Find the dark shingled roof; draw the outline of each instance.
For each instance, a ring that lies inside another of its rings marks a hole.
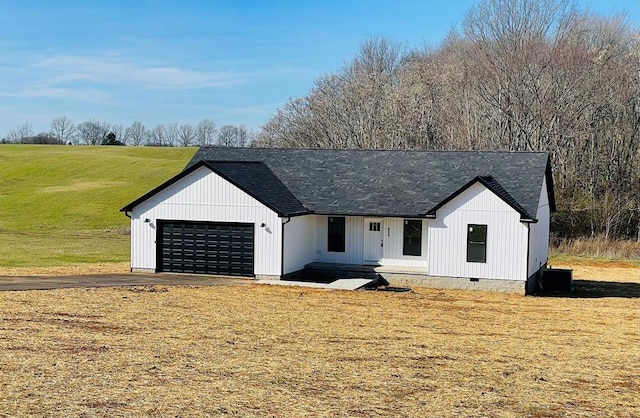
[[[551,211],[556,209],[548,153],[538,152],[435,151],[278,149],[202,147],[195,155],[185,170],[203,161],[231,181],[284,216],[311,212],[321,214],[419,217],[434,216],[438,208],[476,181],[480,181],[521,214],[522,219],[535,220],[542,180],[546,175]],[[234,165],[229,162],[263,163]],[[122,209],[132,208],[131,204]]]
[[[291,192],[274,174],[265,163],[261,162],[235,161],[206,161],[206,165],[218,174],[243,190],[247,192],[259,201],[282,216],[289,216],[310,213]]]

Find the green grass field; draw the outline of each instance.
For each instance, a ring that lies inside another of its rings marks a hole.
[[[129,147],[25,145],[0,145],[0,266],[59,266],[84,263],[121,262],[129,259],[129,219],[118,209],[182,170],[197,148],[139,148]]]

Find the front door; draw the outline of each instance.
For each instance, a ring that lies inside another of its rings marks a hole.
[[[370,263],[377,264],[383,259],[383,239],[384,235],[383,226],[383,220],[378,218],[366,218],[364,221],[364,263]]]

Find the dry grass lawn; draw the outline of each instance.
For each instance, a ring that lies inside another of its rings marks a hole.
[[[209,288],[153,287],[7,292],[0,293],[0,416],[55,416],[112,417],[116,416],[361,417],[377,416],[456,417],[640,417],[640,284],[627,279],[631,297],[606,297],[601,293],[578,293],[578,297],[527,297],[492,293],[421,289],[408,293],[326,291],[253,285]]]
[[[554,268],[565,268],[573,270],[573,277],[577,279],[583,279],[610,282],[631,282],[640,283],[640,266],[634,263],[623,261],[587,260],[552,263]]]

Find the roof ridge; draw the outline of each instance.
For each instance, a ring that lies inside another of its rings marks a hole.
[[[539,151],[513,150],[438,150],[416,149],[374,149],[352,148],[296,148],[274,147],[236,147],[214,146],[203,146],[198,149],[228,149],[230,148],[240,150],[267,150],[290,151],[316,151],[320,152],[324,151],[328,152],[332,151],[337,152],[391,152],[418,153],[498,153],[521,154],[547,154],[550,152],[545,150]]]
[[[227,164],[263,164],[267,165],[264,161],[238,160],[218,160],[204,159],[201,161],[205,161],[208,163],[218,164],[222,163]]]

